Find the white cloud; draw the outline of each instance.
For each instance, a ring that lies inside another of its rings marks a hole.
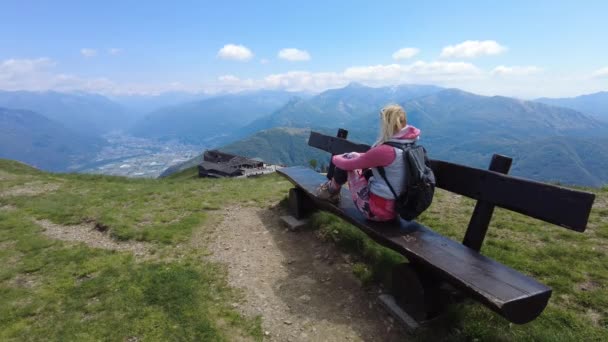
[[[218,51],[217,56],[223,59],[232,60],[242,61],[246,61],[252,58],[253,54],[251,50],[244,46],[243,45],[227,44]]]
[[[220,92],[234,92],[246,90],[262,89],[264,87],[257,84],[251,79],[242,79],[236,76],[228,74],[230,75],[223,75],[218,77],[218,84],[210,85],[206,85],[206,91],[211,93]]]
[[[60,72],[56,62],[48,58],[0,60],[0,89],[40,91],[46,90],[67,91],[86,91],[110,95],[123,94],[157,94],[168,91],[205,92],[210,93],[265,89],[282,89],[294,91],[308,91],[319,92],[327,89],[342,87],[354,81],[371,86],[384,86],[407,83],[420,84],[433,84],[446,87],[454,87],[486,95],[501,95],[533,98],[545,96],[556,97],[571,96],[605,90],[608,76],[608,67],[584,74],[542,73],[540,67],[528,66],[501,66],[484,70],[471,63],[440,61],[418,61],[406,64],[386,64],[355,66],[338,71],[314,72],[300,70],[271,74],[255,78],[241,78],[237,75],[228,73],[210,81],[194,83],[138,81],[126,83],[118,82],[106,77],[85,77]]]
[[[30,73],[51,67],[56,64],[48,58],[44,57],[43,58],[33,59],[11,59],[5,60],[0,63],[0,74],[6,77],[17,74]]]
[[[430,62],[418,61],[408,66],[408,71],[413,74],[422,76],[426,75],[439,76],[446,76],[452,78],[455,76],[461,76],[467,78],[479,76],[481,74],[481,70],[471,63],[461,62],[442,62],[438,61]]]
[[[285,89],[295,91],[305,90],[314,91],[324,90],[329,88],[343,86],[349,82],[341,75],[333,72],[323,72],[313,73],[305,71],[290,71],[286,73],[274,74],[265,77],[263,82],[267,87],[272,88]]]
[[[101,92],[112,90],[115,86],[113,82],[103,77],[87,79],[72,75],[59,73],[54,72],[55,62],[47,58],[39,58],[37,59],[11,59],[0,62],[0,89],[11,90],[20,90],[41,91],[46,90],[69,91],[77,90]]]
[[[289,72],[277,74],[272,74],[257,80],[251,79],[241,79],[233,75],[223,75],[218,78],[219,83],[213,88],[207,90],[211,92],[222,91],[226,91],[230,92],[246,90],[269,89],[280,89],[294,91],[327,89],[333,87],[345,86],[348,82],[336,73],[313,73],[306,71],[289,71]]]
[[[45,89],[49,84],[48,79],[55,76],[49,70],[56,64],[48,58],[39,58],[37,59],[9,59],[0,62],[0,89],[10,90],[29,89]]]
[[[594,72],[593,75],[594,78],[608,78],[608,67],[604,67],[604,68],[599,69]]]
[[[89,48],[82,48],[80,51],[81,55],[88,58],[91,57],[93,57],[97,55],[97,50]]]
[[[542,68],[535,66],[507,66],[501,65],[494,68],[490,73],[491,75],[498,76],[526,76],[536,74],[542,72]]]
[[[285,49],[281,49],[278,53],[278,57],[285,60],[292,61],[307,61],[311,59],[310,55],[307,51],[294,48],[283,48]]]
[[[241,79],[233,75],[223,75],[217,78],[220,82],[227,83],[233,83],[241,81],[239,80]]]
[[[392,54],[392,58],[396,60],[408,59],[413,57],[419,53],[421,51],[417,48],[402,48]]]
[[[428,83],[447,82],[461,80],[468,80],[481,77],[484,73],[472,64],[461,62],[430,62],[419,61],[407,65],[395,64],[350,67],[341,72],[323,72],[291,71],[284,73],[272,74],[257,80],[249,79],[241,79],[233,75],[225,75],[218,78],[220,91],[234,91],[258,89],[282,89],[296,91],[321,91],[331,88],[341,87],[351,82],[355,81],[374,86],[390,85],[398,83],[414,82],[419,83]]]
[[[473,58],[486,55],[496,55],[504,52],[508,49],[493,40],[478,41],[476,40],[468,40],[456,45],[450,45],[443,48],[440,57],[445,58],[455,57],[458,58]]]
[[[389,65],[380,65],[366,66],[348,67],[343,73],[344,77],[350,80],[365,81],[363,80],[374,81],[389,81],[398,80],[405,72],[405,67],[399,64],[391,64]]]
[[[111,48],[107,50],[110,55],[118,55],[122,53],[123,51],[123,49],[119,48]]]
[[[477,76],[481,74],[480,70],[472,64],[463,62],[433,62],[417,61],[408,65],[395,64],[358,67],[353,67],[347,68],[344,72],[344,76],[350,80],[365,81],[387,81],[392,82],[417,81],[433,81],[445,79],[453,79],[457,77],[464,78],[469,78]]]
[[[193,92],[201,90],[200,86],[184,85],[177,83],[152,84],[148,82],[141,84],[132,83],[130,84],[119,84],[105,77],[85,78],[78,76],[69,74],[59,73],[55,70],[56,63],[52,60],[48,58],[39,58],[35,59],[11,59],[0,61],[0,89],[12,91],[18,90],[37,91],[53,90],[58,91],[83,91],[107,94],[157,94],[168,91],[186,91]]]

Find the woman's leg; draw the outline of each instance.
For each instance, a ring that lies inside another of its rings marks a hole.
[[[356,207],[363,215],[366,219],[375,220],[375,215],[372,213],[370,205],[370,194],[368,184],[368,180],[365,176],[362,170],[354,170],[348,172],[348,180],[349,188],[354,203]]]
[[[347,172],[336,167],[333,170],[331,179],[320,185],[316,190],[315,194],[318,198],[329,201],[333,203],[338,203],[340,199],[340,190],[342,185],[346,183],[348,177]]]
[[[348,179],[348,172],[339,168],[335,167],[332,178],[330,179],[328,183],[329,189],[332,193],[339,192],[341,186],[345,184],[346,183]]]
[[[319,186],[316,191],[316,196],[321,199],[328,200],[331,202],[336,203],[340,200],[340,188],[348,181],[352,198],[356,207],[365,217],[369,219],[373,217],[370,210],[369,201],[368,181],[361,170],[346,171],[336,167],[333,171],[331,179]]]
[[[348,178],[349,188],[354,203],[356,207],[364,216],[367,219],[375,221],[388,221],[394,219],[395,215],[393,207],[395,202],[380,199],[378,196],[374,196],[370,193],[369,188],[368,178],[365,170],[348,171]]]

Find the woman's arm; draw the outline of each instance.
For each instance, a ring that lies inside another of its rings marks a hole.
[[[381,145],[376,147],[375,147],[364,153],[352,153],[341,155],[335,155],[332,159],[334,165],[341,169],[349,171],[351,170],[369,168],[383,166],[387,166],[392,163],[395,157],[395,152],[393,147],[386,145]]]

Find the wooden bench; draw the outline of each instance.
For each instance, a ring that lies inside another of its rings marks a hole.
[[[317,199],[313,192],[319,184],[326,180],[324,176],[306,167],[288,167],[277,171],[296,186],[290,190],[290,208],[295,218],[301,218],[315,209],[327,210],[356,226],[377,242],[404,255],[410,262],[396,268],[393,272],[392,293],[397,303],[415,323],[430,319],[442,312],[452,296],[450,289],[466,297],[472,298],[493,310],[511,322],[521,324],[532,321],[545,309],[552,292],[550,288],[534,279],[479,253],[495,206],[504,208],[576,231],[581,232],[585,230],[595,194],[573,190],[506,175],[511,165],[511,159],[500,155],[494,155],[488,171],[438,160],[432,160],[432,167],[437,179],[437,186],[448,191],[475,199],[477,203],[462,243],[450,239],[415,221],[396,220],[388,223],[379,223],[366,220],[354,206],[349,191],[343,187],[340,203],[336,205]],[[311,132],[308,145],[336,154],[355,151],[364,152],[370,149],[368,145],[354,143],[345,139],[348,133],[340,129],[338,138]]]

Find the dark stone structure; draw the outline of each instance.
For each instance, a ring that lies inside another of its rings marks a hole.
[[[264,162],[244,157],[221,152],[216,150],[208,150],[204,152],[203,161],[198,167],[200,177],[218,178],[243,176],[248,169],[261,169],[265,167]]]

